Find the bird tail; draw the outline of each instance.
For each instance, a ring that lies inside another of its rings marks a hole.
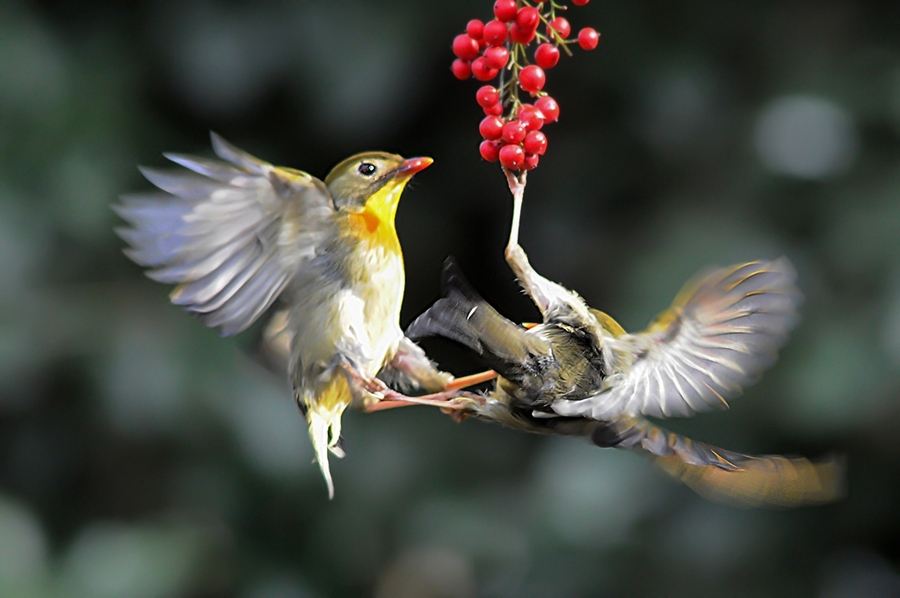
[[[453,259],[449,258],[445,261],[442,273],[442,287],[445,296],[437,301],[410,324],[406,331],[406,336],[414,340],[432,336],[440,336],[460,343],[483,357],[487,365],[506,377],[513,374],[512,369],[526,359],[530,345],[538,341],[534,336],[527,334],[526,330],[501,315],[472,288]]]
[[[307,419],[310,438],[318,464],[327,487],[329,499],[334,498],[334,487],[328,458],[329,452],[341,459],[345,454],[340,446],[341,428],[341,418],[344,411],[352,402],[353,396],[346,377],[338,374],[331,377],[324,389],[315,396],[302,397],[300,400]]]
[[[844,464],[842,459],[832,457],[817,461],[778,455],[751,456],[718,448],[663,429],[642,418],[630,417],[597,427],[592,431],[591,439],[597,446],[633,449],[647,455],[666,473],[684,483],[702,496],[715,500],[751,506],[770,506],[789,507],[832,502],[844,496]]]

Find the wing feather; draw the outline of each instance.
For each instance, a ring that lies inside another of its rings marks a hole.
[[[685,416],[708,409],[727,407],[727,399],[735,396],[772,362],[795,322],[800,295],[795,285],[795,273],[788,260],[781,258],[776,260],[751,262],[713,271],[698,279],[679,293],[672,307],[665,311],[642,333],[623,335],[609,340],[617,354],[635,355],[632,363],[626,364],[601,392],[591,398],[571,402],[559,401],[553,407],[560,415],[589,417],[606,420],[622,415],[647,415],[659,417]]]
[[[170,295],[172,302],[199,316],[206,325],[218,328],[223,335],[236,334],[253,323],[289,284],[294,274],[319,252],[336,225],[334,203],[323,182],[303,172],[275,167],[233,146],[213,132],[210,141],[219,160],[179,154],[163,154],[181,170],[141,168],[143,175],[162,192],[123,195],[114,210],[129,225],[116,231],[127,244],[126,255],[148,269],[147,275],[155,280],[177,285]]]

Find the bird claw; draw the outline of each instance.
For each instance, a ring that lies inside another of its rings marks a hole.
[[[442,413],[449,416],[457,423],[461,423],[476,411],[477,407],[483,406],[485,402],[485,398],[480,395],[466,392],[462,392],[447,401],[447,405],[441,408]]]
[[[377,378],[369,378],[359,373],[354,367],[347,363],[341,363],[341,366],[350,379],[353,382],[377,401],[385,400],[389,394],[393,392],[383,381]]]

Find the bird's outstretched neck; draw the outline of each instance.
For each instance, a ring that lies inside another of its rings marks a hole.
[[[508,170],[504,169],[510,191],[513,197],[513,212],[507,250],[514,247],[518,246],[518,241],[523,199],[526,185],[527,172],[523,171],[518,175]]]

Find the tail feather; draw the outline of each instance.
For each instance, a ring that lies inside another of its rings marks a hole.
[[[591,435],[592,441],[599,446],[632,449],[650,456],[658,467],[702,495],[710,499],[751,506],[765,505],[787,507],[832,502],[844,495],[844,467],[841,458],[827,458],[819,461],[775,455],[752,456],[718,448],[663,429],[642,418],[623,418],[613,424],[595,428]]]
[[[344,455],[340,446],[341,428],[341,418],[344,411],[352,402],[352,395],[345,376],[335,375],[327,384],[324,390],[315,397],[307,396],[299,399],[307,418],[309,434],[316,459],[327,487],[329,499],[334,498],[334,486],[328,458],[329,452],[341,459]]]
[[[454,261],[449,258],[444,265],[442,276],[442,286],[445,295],[411,323],[406,332],[407,337],[415,340],[430,336],[440,336],[460,343],[483,357],[488,365],[504,376],[514,375],[514,371],[533,356],[545,354],[550,350],[547,343],[501,315],[472,288]]]
[[[442,289],[445,296],[437,301],[410,324],[406,331],[406,336],[413,340],[434,336],[439,336],[455,341],[480,354],[484,354],[484,348],[481,342],[479,332],[471,321],[471,317],[478,308],[494,311],[478,294],[467,281],[451,257],[445,261],[442,273]]]

